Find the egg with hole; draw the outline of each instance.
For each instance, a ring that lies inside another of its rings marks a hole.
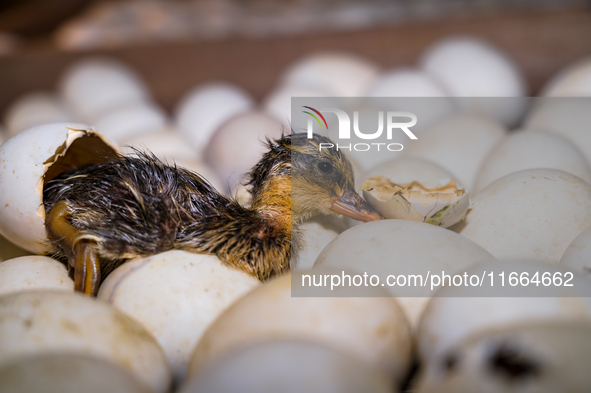
[[[468,111],[487,115],[507,126],[511,126],[517,123],[524,113],[527,107],[527,100],[522,98],[526,93],[525,81],[521,72],[515,63],[498,48],[489,43],[477,38],[459,36],[446,38],[432,44],[424,53],[420,61],[420,67],[437,79],[446,90],[454,97],[471,97],[457,100],[458,104]],[[474,97],[498,97],[491,99],[480,99]]]
[[[62,354],[43,354],[27,356],[0,366],[0,391],[16,393],[40,392],[49,393],[74,393],[82,391],[86,393],[153,393],[154,391],[127,370],[103,359],[82,354],[60,353]]]
[[[243,89],[235,85],[224,82],[212,82],[200,85],[187,92],[177,106],[175,113],[175,123],[179,130],[196,151],[203,153],[213,133],[227,120],[241,113],[252,110],[255,104],[253,98]]]
[[[300,340],[276,340],[270,339],[237,348],[233,351],[222,355],[195,372],[188,378],[179,392],[184,393],[231,393],[254,392],[265,393],[288,392],[299,393],[303,392],[314,393],[355,393],[359,392],[378,393],[387,393],[395,391],[390,378],[380,370],[347,353],[317,343]]]
[[[323,297],[292,296],[292,279],[299,283],[305,274],[341,274],[342,271],[323,268],[294,272],[272,280],[260,286],[229,307],[207,330],[195,349],[189,367],[191,374],[198,372],[217,357],[243,346],[271,337],[279,339],[301,339],[319,343],[355,356],[385,372],[390,377],[400,382],[405,377],[410,365],[412,341],[408,324],[396,300],[387,296],[383,289],[378,287],[366,288],[365,297],[342,297],[344,292],[336,287],[331,296],[325,292]]]
[[[530,259],[554,263],[558,263],[565,250],[578,234],[591,224],[591,185],[583,180],[569,173],[551,169],[531,169],[517,172],[503,177],[472,196],[472,208],[464,220],[451,228],[484,248],[499,259]]]
[[[218,174],[221,180],[228,184],[230,190],[244,180],[244,176],[259,160],[262,155],[267,151],[266,138],[277,139],[286,131],[285,127],[276,119],[261,111],[252,111],[233,117],[219,127],[211,138],[205,152],[205,160]]]
[[[0,146],[0,207],[0,233],[14,244],[33,253],[42,254],[51,250],[45,227],[45,212],[43,202],[43,187],[45,183],[72,167],[97,162],[117,155],[118,150],[114,144],[86,125],[75,123],[52,123],[31,128],[12,137]]]
[[[87,122],[97,118],[105,113],[121,106],[136,102],[146,102],[150,100],[150,94],[148,88],[138,75],[124,63],[111,58],[88,58],[71,65],[64,73],[59,83],[59,92],[65,102],[71,110],[76,119]]]
[[[69,277],[68,270],[65,264],[52,258],[44,256],[33,255],[16,258],[0,262],[0,295],[16,292],[30,290],[63,290],[72,292],[74,288],[73,280]]]
[[[421,359],[426,362],[436,359],[450,348],[460,343],[469,337],[484,332],[489,329],[506,328],[526,323],[538,323],[560,321],[591,321],[591,281],[575,273],[571,279],[555,266],[540,262],[505,260],[482,264],[466,270],[467,276],[485,277],[486,285],[490,285],[489,279],[493,279],[492,291],[478,292],[472,286],[447,284],[438,290],[425,309],[417,330],[418,348]],[[532,280],[530,292],[509,283],[510,274],[514,272],[518,273],[518,277],[525,271]],[[550,283],[557,271],[574,286],[548,286],[541,282]],[[535,272],[538,272],[539,285],[535,287]],[[479,296],[480,292],[490,296]],[[504,286],[502,282],[502,275],[504,275]]]
[[[114,363],[131,373],[139,380],[157,393],[163,393],[168,391],[171,379],[170,371],[165,357],[156,341],[146,329],[138,322],[112,306],[101,301],[84,295],[59,291],[29,291],[0,296],[0,367],[27,356],[37,355],[67,353],[93,356]]]
[[[4,119],[6,126],[8,136],[12,136],[22,131],[34,126],[49,123],[70,121],[73,120],[61,99],[53,93],[44,91],[35,91],[23,95],[19,97],[5,110]]]
[[[286,70],[281,79],[281,84],[286,85],[308,86],[312,88],[327,92],[330,96],[339,97],[361,97],[378,75],[379,70],[377,66],[367,59],[349,53],[333,52],[318,52],[307,56],[299,60]]]
[[[406,151],[406,156],[421,158],[435,163],[452,173],[455,179],[469,191],[473,190],[477,175],[484,159],[489,153],[503,138],[506,134],[505,128],[495,121],[485,116],[472,114],[460,114],[445,118],[436,124],[423,131],[419,139],[408,144]]]
[[[475,191],[479,191],[493,182],[509,174],[523,170],[541,168],[555,169],[565,171],[577,176],[591,184],[591,167],[580,150],[566,139],[560,135],[552,133],[525,129],[517,131],[506,137],[492,150],[483,163],[476,179]]]
[[[549,97],[564,97],[591,96],[591,57],[586,57],[564,68],[551,79],[542,90],[542,95]]]
[[[113,305],[143,324],[157,340],[166,354],[174,376],[178,381],[183,379],[192,350],[205,330],[229,305],[260,284],[257,279],[246,273],[225,265],[215,255],[196,254],[178,250],[173,250],[149,257],[127,262],[116,269],[106,278],[99,289],[98,298]]]
[[[588,132],[588,126],[591,121],[591,97],[561,97],[559,98],[545,98],[536,101],[536,105],[527,118],[525,122],[527,128],[532,130],[547,131],[559,134],[567,139],[583,153],[590,164],[591,162],[591,133]]]
[[[414,280],[419,279],[417,275],[421,275],[420,281],[431,271],[442,271],[452,272],[477,264],[494,260],[493,256],[478,245],[448,230],[424,223],[414,221],[389,219],[367,223],[350,229],[342,233],[326,246],[316,260],[315,266],[350,270],[361,274],[376,275],[381,283],[391,296],[396,296],[412,326],[416,324],[427,302],[438,284],[433,286],[425,281],[420,284],[412,285],[408,283],[402,284],[402,280],[411,275],[415,276]],[[391,285],[391,275],[401,276],[399,285]]]

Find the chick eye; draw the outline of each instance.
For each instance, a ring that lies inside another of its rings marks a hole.
[[[334,168],[332,164],[328,162],[324,161],[322,162],[320,162],[317,166],[319,170],[323,173],[328,174],[332,173],[334,170]]]

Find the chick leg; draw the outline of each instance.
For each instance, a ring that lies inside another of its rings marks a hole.
[[[74,267],[75,271],[74,276],[75,290],[90,295],[96,295],[100,281],[100,267],[99,260],[94,250],[96,241],[83,235],[81,230],[71,225],[68,219],[69,214],[68,209],[68,205],[66,201],[61,201],[54,205],[47,216],[45,224],[50,240],[61,247],[68,257],[70,266]]]

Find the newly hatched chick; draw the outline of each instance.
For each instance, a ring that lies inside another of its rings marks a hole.
[[[289,270],[292,250],[299,247],[298,225],[302,219],[315,214],[337,212],[362,221],[376,220],[382,218],[353,190],[354,179],[351,165],[341,152],[319,148],[319,144],[330,140],[317,135],[310,139],[304,134],[294,133],[268,143],[268,151],[250,173],[251,208],[247,208],[217,192],[208,182],[197,174],[182,168],[167,165],[152,155],[139,153],[137,157],[124,156],[103,163],[71,170],[48,182],[44,187],[45,225],[56,256],[67,259],[75,271],[75,290],[96,295],[101,278],[125,261],[174,249],[215,254],[226,264],[237,267],[263,280]]]

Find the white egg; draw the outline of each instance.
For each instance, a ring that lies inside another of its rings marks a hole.
[[[31,252],[40,254],[50,251],[45,225],[45,213],[42,194],[44,182],[51,180],[72,166],[87,164],[118,154],[114,145],[86,125],[74,123],[52,123],[31,128],[12,137],[0,147],[0,207],[0,233],[13,243]]]
[[[35,355],[67,353],[89,355],[112,362],[130,372],[157,393],[165,393],[169,389],[171,377],[165,357],[156,341],[141,324],[110,305],[88,296],[60,291],[30,291],[0,296],[0,367],[10,362],[29,356]]]
[[[188,92],[181,100],[176,109],[175,122],[180,131],[197,152],[203,152],[207,145],[213,133],[225,122],[234,116],[253,109],[255,103],[252,97],[244,90],[230,83],[218,82],[211,82],[196,87]]]
[[[571,269],[580,273],[581,274],[591,278],[591,226],[581,232],[569,245],[560,259],[559,264],[564,268]]]
[[[141,382],[129,372],[121,367],[102,359],[81,354],[63,353],[59,354],[33,355],[22,358],[10,363],[0,366],[0,391],[16,393],[41,392],[46,393],[77,393],[82,391],[86,393],[153,393],[153,390]]]
[[[437,164],[430,161],[418,158],[408,157],[404,157],[389,161],[364,172],[362,184],[370,178],[378,176],[384,177],[397,184],[409,184],[413,182],[418,182],[427,187],[442,186],[449,183],[455,176]],[[463,186],[460,182],[458,186]]]
[[[526,93],[524,78],[515,63],[497,48],[488,43],[476,38],[466,37],[449,37],[435,43],[426,50],[420,61],[421,67],[427,72],[434,76],[451,95],[457,97],[501,97],[497,99],[477,99],[473,98],[458,100],[459,104],[465,108],[475,112],[485,114],[508,126],[515,124],[522,116],[526,108],[527,101],[523,99],[518,99],[514,97],[523,97]]]
[[[217,357],[245,345],[270,338],[307,340],[331,347],[358,357],[385,372],[391,377],[399,381],[406,375],[410,362],[412,342],[408,324],[395,299],[389,298],[382,288],[367,288],[366,297],[342,297],[342,292],[335,288],[333,297],[302,297],[292,296],[292,280],[301,280],[304,274],[340,274],[342,272],[323,268],[304,271],[293,272],[268,282],[257,288],[231,306],[208,328],[196,348],[189,366],[192,375]]]
[[[340,97],[353,97],[362,96],[369,86],[378,75],[379,70],[377,66],[366,59],[352,54],[333,52],[319,52],[302,58],[292,65],[282,76],[282,84],[289,85],[309,86],[315,89],[328,92],[331,96]]]
[[[591,323],[555,323],[549,322],[541,324],[531,324],[503,329],[488,331],[470,338],[450,350],[423,372],[414,391],[418,393],[493,393],[497,392],[512,393],[534,392],[539,393],[572,392],[586,392],[591,384],[591,374],[588,367],[591,362]]]
[[[238,393],[247,392],[270,393],[356,393],[360,392],[375,393],[387,393],[395,391],[390,378],[381,371],[346,353],[311,342],[290,340],[270,340],[237,349],[221,356],[193,374],[180,390],[181,393]]]
[[[561,170],[575,175],[591,184],[591,167],[580,150],[560,135],[552,133],[525,129],[507,136],[489,153],[483,163],[476,179],[475,191],[479,191],[493,182],[505,176],[518,171],[529,169],[544,168]]]
[[[401,100],[391,100],[373,101],[385,110],[402,110],[411,112],[417,116],[418,122],[413,127],[413,131],[424,129],[439,119],[456,111],[454,103],[445,89],[429,74],[419,69],[402,67],[389,70],[381,74],[369,87],[364,95],[370,97],[409,97],[409,99]]]
[[[104,135],[118,143],[140,135],[164,128],[167,122],[167,118],[165,113],[162,108],[155,104],[147,101],[136,101],[126,105],[122,105],[103,114],[92,121],[93,126]]]
[[[263,112],[251,111],[234,117],[222,125],[211,138],[205,152],[205,160],[216,171],[223,182],[228,183],[230,190],[243,180],[243,176],[258,162],[267,150],[266,143],[266,138],[277,139],[286,131],[284,126],[277,120]]]
[[[416,141],[409,143],[406,152],[406,156],[419,158],[433,162],[452,173],[454,178],[469,191],[473,190],[478,171],[487,155],[502,139],[507,134],[503,126],[485,116],[470,114],[461,114],[446,118],[424,131]]]
[[[512,296],[502,297],[506,287],[510,289],[509,278],[511,272],[538,271],[540,281],[545,273],[551,275],[559,271],[552,265],[542,263],[507,261],[495,261],[480,265],[466,271],[468,275],[486,276],[487,285],[491,274],[494,278],[493,287],[498,296],[480,297],[472,286],[456,286],[448,285],[438,290],[426,307],[418,327],[418,348],[421,359],[428,362],[438,358],[441,354],[471,336],[482,333],[489,329],[506,328],[526,323],[564,321],[591,321],[591,283],[583,277],[577,275],[572,278],[573,287],[553,287],[548,296]],[[505,287],[502,286],[500,273],[505,275]],[[529,275],[533,280],[534,275]]]
[[[364,224],[350,229],[342,233],[327,246],[317,258],[315,266],[325,266],[337,269],[345,269],[380,277],[380,282],[389,292],[391,296],[396,296],[412,326],[415,326],[426,304],[434,291],[429,283],[424,286],[388,286],[387,281],[389,275],[421,275],[425,278],[429,271],[439,271],[454,272],[476,264],[494,260],[494,257],[478,245],[451,231],[432,225],[413,221],[388,219]]]
[[[225,265],[215,255],[196,254],[178,250],[174,250],[145,258],[128,262],[120,266],[107,277],[99,289],[98,298],[113,305],[143,324],[163,348],[170,363],[173,374],[178,381],[183,379],[192,350],[208,326],[231,304],[259,284],[257,279],[243,272]]]
[[[21,96],[10,105],[6,110],[4,116],[4,120],[8,137],[15,135],[24,130],[34,126],[49,123],[70,121],[73,120],[59,97],[52,93],[43,91],[35,91]]]
[[[329,91],[324,91],[317,87],[313,87],[289,84],[279,86],[268,95],[262,105],[262,106],[266,112],[272,115],[278,120],[288,127],[291,127],[292,101],[292,97],[327,97],[331,95]]]
[[[549,169],[535,169],[517,172],[504,177],[494,182],[472,197],[472,208],[463,222],[452,228],[462,235],[480,245],[499,259],[529,259],[557,263],[568,246],[581,231],[591,224],[591,185],[571,174],[561,171]]]
[[[588,127],[591,122],[591,98],[583,97],[564,97],[562,98],[547,98],[542,100],[536,101],[538,104],[528,117],[525,123],[528,129],[554,132],[566,138],[584,154],[588,162],[591,163],[591,133],[588,132]]]
[[[171,163],[176,160],[194,161],[200,158],[200,154],[189,144],[186,138],[175,128],[166,126],[152,131],[134,135],[129,138],[120,141],[121,149],[124,154],[133,154],[136,149],[152,153],[160,159]]]
[[[586,57],[566,67],[551,79],[543,89],[541,95],[549,97],[562,97],[591,96],[591,57]]]
[[[74,282],[69,276],[67,267],[61,262],[49,257],[32,255],[20,257],[0,262],[0,295],[27,290],[63,290],[73,292],[74,288]]]
[[[348,223],[344,217],[339,217],[335,215],[318,215],[302,222],[299,227],[299,231],[302,236],[302,248],[297,255],[297,263],[291,269],[304,270],[312,268],[318,256],[321,252],[332,240],[349,227]]]
[[[107,58],[88,58],[72,65],[65,71],[59,85],[60,94],[75,116],[82,121],[91,121],[105,113],[121,106],[136,102],[150,101],[150,94],[147,87],[137,74],[126,65],[118,60]]]

